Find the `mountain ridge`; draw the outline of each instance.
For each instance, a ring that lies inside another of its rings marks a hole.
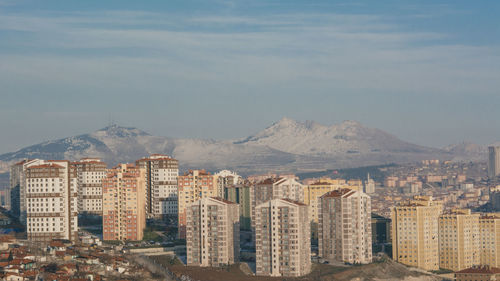
[[[301,122],[285,117],[266,128],[246,138],[227,140],[196,139],[155,136],[136,128],[113,125],[86,134],[48,141],[23,148],[17,151],[0,155],[0,167],[6,167],[16,161],[27,158],[62,159],[77,160],[84,157],[99,157],[110,165],[122,162],[132,162],[151,153],[162,153],[178,158],[182,169],[204,168],[208,170],[232,169],[244,174],[269,171],[284,172],[310,171],[335,168],[344,168],[367,165],[410,162],[431,158],[452,159],[452,152],[440,149],[425,147],[409,143],[381,130],[367,127],[356,121],[349,120],[328,126],[312,121]]]

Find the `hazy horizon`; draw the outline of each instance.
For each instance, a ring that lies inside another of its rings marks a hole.
[[[440,147],[465,141],[482,144],[500,141],[500,18],[500,3],[493,1],[421,1],[409,3],[398,1],[285,1],[150,1],[143,3],[132,1],[68,1],[0,0],[0,132],[0,153],[11,152],[40,142],[88,133],[107,126],[110,122],[143,130],[151,134],[176,138],[233,139],[252,135],[286,116],[298,121],[313,120],[324,125],[336,124],[346,120],[355,120],[368,127],[381,129],[405,141],[431,147]]]

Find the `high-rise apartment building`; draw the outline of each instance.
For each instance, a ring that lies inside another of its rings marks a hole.
[[[318,222],[320,206],[321,203],[320,198],[323,195],[331,191],[336,190],[347,187],[347,183],[342,179],[334,179],[336,180],[328,179],[322,179],[314,183],[304,186],[304,203],[309,206],[309,212],[311,224],[311,231],[313,237],[317,238],[318,230]]]
[[[256,206],[255,213],[256,275],[279,276],[288,276],[286,277],[301,276],[307,274],[311,271],[311,262],[310,233],[308,208],[305,204],[287,199],[274,199]]]
[[[190,170],[190,171],[181,176],[178,177],[178,230],[179,238],[182,239],[186,238],[187,208],[193,203],[203,198],[212,197],[218,197],[218,182],[217,177],[204,170]]]
[[[371,218],[371,202],[370,197],[361,191],[356,191],[349,189],[342,189],[329,192],[321,197],[319,220],[318,242],[319,256],[330,262],[337,262],[360,263],[364,264],[372,262],[372,241]]]
[[[456,209],[449,212],[443,213],[439,218],[439,267],[445,269],[456,271],[462,270],[480,264],[480,252],[479,246],[480,242],[479,219],[480,214],[472,214],[470,209]]]
[[[214,267],[225,265],[233,264],[239,260],[239,208],[237,204],[220,198],[208,197],[199,200],[187,207],[187,226],[186,231],[187,265],[195,266]]]
[[[102,180],[106,175],[106,164],[99,159],[95,158],[84,158],[79,161],[72,164],[76,167],[78,180],[78,212],[81,214],[87,214],[102,215]]]
[[[107,170],[107,176],[102,180],[103,198],[103,240],[132,240],[134,241],[143,239],[143,233],[146,223],[145,196],[145,190],[146,186],[145,177],[146,170],[135,166],[131,164],[121,164],[111,169]]]
[[[442,202],[433,200],[431,196],[416,196],[411,200],[403,201],[391,209],[392,227],[392,247],[394,260],[407,265],[417,267],[426,270],[439,270],[439,239],[438,216],[442,213],[443,207]]]
[[[39,164],[34,164],[27,166],[24,172],[26,179],[26,188],[25,192],[26,202],[26,218],[28,239],[32,241],[41,242],[47,242],[56,238],[76,241],[78,230],[77,201],[77,177],[76,168],[68,161],[60,160],[52,160]]]
[[[248,182],[242,182],[233,186],[228,186],[224,188],[224,199],[230,201],[239,205],[240,219],[240,229],[245,230],[251,230],[251,205],[253,193],[253,186]]]
[[[26,168],[31,165],[39,165],[45,163],[44,160],[37,159],[33,160],[28,160],[26,159],[11,166],[10,171],[10,179],[11,201],[11,207],[12,211],[15,216],[19,216],[19,218],[22,223],[26,223]]]
[[[178,164],[178,160],[172,158],[168,156],[159,154],[153,154],[148,157],[136,161],[137,166],[146,170],[146,210],[149,217],[161,218],[170,217],[177,217],[178,205],[178,191],[177,180],[179,173]]]
[[[10,192],[11,192],[10,188],[8,188],[0,190],[0,206],[8,210],[11,210],[11,199]]]
[[[480,243],[479,247],[480,251],[480,265],[488,265],[494,267],[500,267],[500,217],[496,214],[487,214],[479,218]]]
[[[252,197],[252,219],[251,223],[253,229],[255,226],[255,207],[260,204],[268,201],[274,199],[288,199],[299,202],[304,203],[304,186],[293,178],[268,178],[254,185],[254,194]]]
[[[493,180],[496,176],[500,175],[500,146],[491,146],[489,147],[488,148],[488,157],[489,155],[488,162],[488,177]]]
[[[227,170],[223,170],[213,174],[218,177],[218,197],[222,197],[224,196],[225,188],[228,187],[235,186],[242,180],[241,176],[240,176],[235,172]]]

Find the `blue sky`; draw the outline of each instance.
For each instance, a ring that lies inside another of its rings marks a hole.
[[[348,120],[356,120],[368,126],[382,129],[414,143],[436,147],[467,141],[485,144],[500,140],[500,1],[234,1],[230,0],[208,1],[136,1],[0,0],[0,154],[46,140],[89,132],[106,126],[110,119],[121,125],[138,127],[155,135],[222,139],[246,137],[285,116],[299,120],[314,120],[324,125]]]

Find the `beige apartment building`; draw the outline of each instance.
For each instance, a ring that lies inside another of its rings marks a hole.
[[[488,265],[492,267],[500,267],[500,216],[496,214],[488,214],[482,215],[479,219],[480,241],[479,250],[480,248],[480,265]]]
[[[69,161],[59,160],[51,160],[38,163],[33,162],[25,167],[26,191],[25,189],[26,207],[26,223],[28,239],[31,241],[42,242],[47,242],[57,238],[76,241],[78,237],[77,194],[77,177],[76,168]]]
[[[178,191],[177,180],[179,173],[178,164],[178,160],[172,158],[166,155],[158,154],[151,154],[148,158],[144,158],[137,161],[135,165],[146,170],[146,210],[148,217],[162,218],[169,217],[178,217]]]
[[[287,199],[275,199],[259,204],[255,209],[256,216],[255,221],[256,268],[256,275],[293,277],[308,274],[311,270],[311,260],[310,233],[308,208],[305,204]]]
[[[204,170],[190,170],[190,171],[181,176],[178,177],[178,234],[180,239],[185,239],[186,237],[187,209],[191,204],[203,198],[212,197],[218,197],[218,178],[215,176]]]
[[[86,214],[102,215],[102,180],[106,175],[106,164],[97,158],[85,158],[72,164],[76,167],[78,182],[78,212],[81,214]]]
[[[319,256],[325,260],[331,262],[342,262],[367,264],[372,262],[372,242],[371,219],[371,201],[369,196],[361,191],[357,191],[346,188],[332,191],[325,194],[321,197],[320,202],[318,241]]]
[[[394,260],[407,265],[417,267],[426,270],[439,270],[439,237],[438,218],[442,212],[443,208],[442,202],[433,200],[431,196],[416,196],[411,200],[403,201],[391,209],[392,227],[392,236],[393,258]]]
[[[459,271],[480,264],[480,251],[479,247],[480,243],[479,234],[480,236],[479,225],[479,214],[472,214],[470,209],[456,209],[449,212],[443,213],[439,218],[439,264],[440,268],[456,271]]]
[[[145,196],[145,190],[146,186],[145,179],[145,169],[139,168],[131,164],[120,164],[115,167],[107,170],[107,176],[102,180],[103,198],[103,240],[128,240],[137,241],[143,239],[143,233],[146,223]]]
[[[221,198],[209,197],[198,200],[189,206],[187,210],[186,244],[187,252],[187,265],[193,266],[214,267],[225,265],[233,264],[239,260],[239,205]]]

